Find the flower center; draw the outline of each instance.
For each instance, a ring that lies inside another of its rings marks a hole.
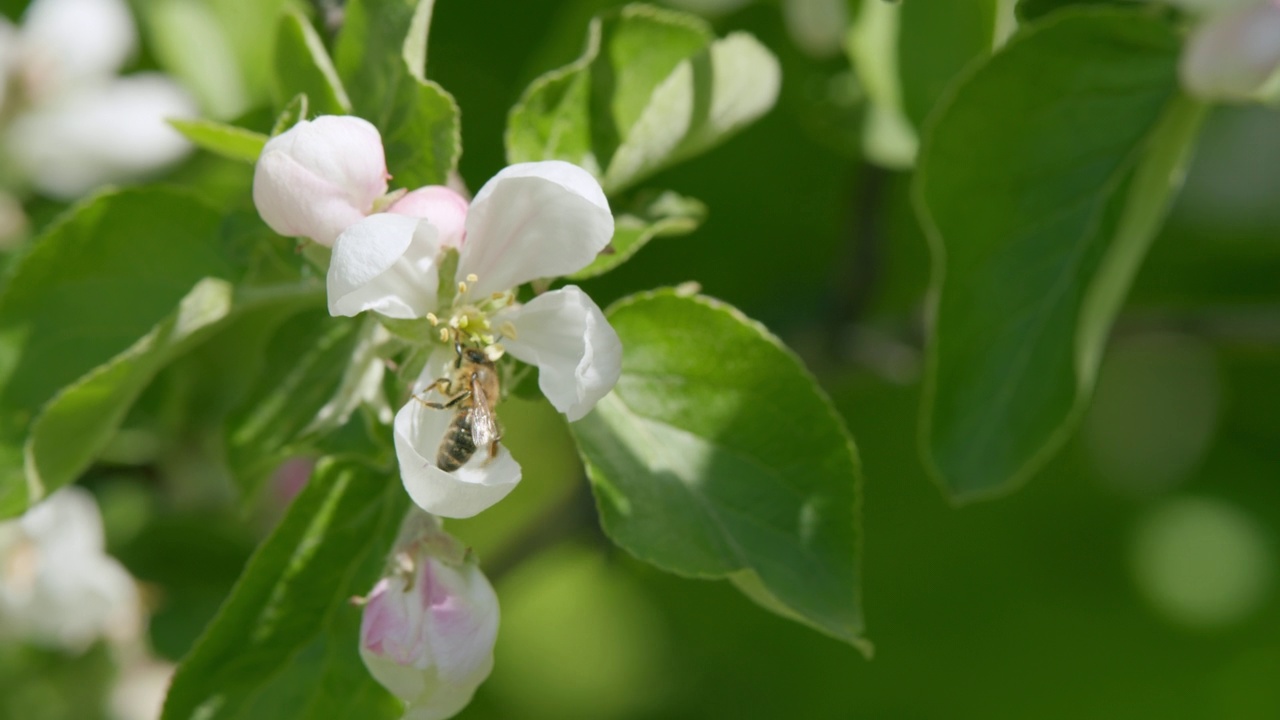
[[[427,313],[427,320],[438,329],[441,342],[446,343],[458,342],[480,347],[490,359],[496,361],[505,352],[499,340],[504,337],[515,339],[515,327],[508,321],[495,328],[492,319],[498,312],[515,304],[515,294],[511,291],[498,292],[479,299],[471,298],[470,288],[479,280],[475,274],[471,274],[457,284],[457,293],[450,308],[441,314]]]

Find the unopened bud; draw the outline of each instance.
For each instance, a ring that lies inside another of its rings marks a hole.
[[[307,237],[325,246],[332,246],[341,233],[371,212],[375,203],[387,190],[386,162],[379,132],[370,122],[351,116],[323,116],[311,121],[302,121],[289,130],[267,142],[256,165],[253,188],[254,202],[264,221],[276,232],[289,237]]]
[[[458,542],[443,531],[433,517],[414,508],[404,523],[388,574],[375,585],[364,606],[359,651],[370,673],[388,690],[409,704],[407,715],[419,720],[443,720],[461,711],[491,671],[499,616],[497,597],[491,585]]]

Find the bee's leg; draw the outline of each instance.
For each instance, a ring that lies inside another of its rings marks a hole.
[[[455,361],[455,369],[461,369],[463,358],[463,347],[461,343],[455,339],[455,350],[457,357]]]
[[[426,400],[416,395],[412,396],[426,406],[433,409],[450,409],[466,398],[470,397],[471,391],[467,390],[451,398],[444,403],[438,403]]]

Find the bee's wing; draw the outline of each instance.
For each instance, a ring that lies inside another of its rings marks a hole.
[[[469,410],[472,441],[477,448],[485,447],[500,437],[498,424],[492,409],[492,404],[479,383],[472,383],[472,402]]]

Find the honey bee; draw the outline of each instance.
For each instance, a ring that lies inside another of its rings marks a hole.
[[[455,413],[438,449],[436,465],[449,473],[461,467],[474,455],[478,448],[488,447],[489,461],[496,457],[501,432],[493,409],[499,399],[500,388],[498,371],[493,361],[480,349],[465,346],[455,341],[455,349],[458,355],[453,376],[436,380],[433,386],[448,398],[444,403],[437,403],[418,399],[432,409],[454,409]]]

